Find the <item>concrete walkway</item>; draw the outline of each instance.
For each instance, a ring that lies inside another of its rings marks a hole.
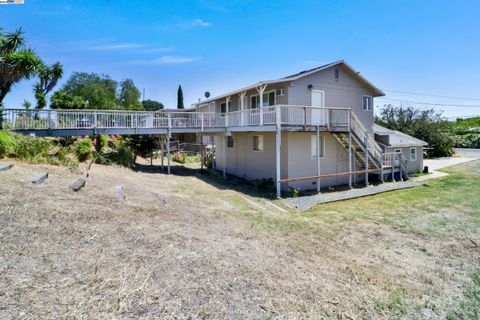
[[[415,177],[409,178],[413,181],[419,182],[437,178],[443,177],[448,175],[448,173],[442,172],[437,170],[456,165],[476,160],[480,158],[480,154],[478,151],[472,152],[467,151],[467,149],[459,149],[464,157],[451,157],[432,159],[428,159],[424,160],[424,166],[428,166],[430,174],[425,176]]]
[[[373,195],[385,192],[421,186],[422,184],[418,182],[408,181],[404,182],[383,183],[379,185],[353,189],[344,191],[337,191],[329,193],[326,193],[309,196],[304,196],[296,198],[289,198],[283,199],[283,203],[290,207],[296,208],[302,210],[306,210],[311,208],[316,205],[326,203],[350,199]]]

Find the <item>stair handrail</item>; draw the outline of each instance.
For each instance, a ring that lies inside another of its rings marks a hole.
[[[382,166],[383,160],[383,151],[382,149],[375,140],[372,135],[369,135],[366,129],[360,121],[354,112],[351,109],[351,122],[350,120],[351,127],[350,129],[356,133],[359,138],[363,138],[366,134],[367,138],[368,148],[370,153],[380,166]]]

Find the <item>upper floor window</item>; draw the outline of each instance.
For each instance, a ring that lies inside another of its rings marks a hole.
[[[274,91],[269,91],[271,92],[264,93],[263,96],[263,107],[276,105],[275,104],[275,98],[276,92]],[[260,107],[260,96],[258,95],[253,95],[255,96],[251,96],[251,107],[252,109]]]
[[[226,102],[220,104],[220,110],[221,108],[220,112],[223,114],[225,114],[227,111],[227,106]],[[229,102],[229,107],[231,106],[231,102]]]
[[[371,96],[363,96],[362,99],[362,109],[365,111],[372,111],[373,109],[373,97]]]
[[[278,96],[284,96],[284,89],[278,89],[275,91],[275,95]]]
[[[336,69],[334,71],[334,77],[335,81],[338,81],[339,79],[339,71],[340,70]]]

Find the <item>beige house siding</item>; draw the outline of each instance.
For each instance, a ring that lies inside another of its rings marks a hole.
[[[227,148],[226,154],[227,162],[226,169],[227,173],[251,180],[255,179],[270,178],[275,178],[276,165],[275,158],[275,133],[271,132],[257,133],[247,132],[249,133],[231,133],[234,140],[234,148]],[[218,170],[223,170],[224,135],[215,135],[216,153],[216,164]],[[263,151],[253,151],[253,135],[263,135]],[[286,172],[287,163],[282,163],[282,167],[281,171]],[[288,149],[282,145],[282,153],[285,155]],[[282,136],[286,135],[283,132]]]
[[[334,66],[292,82],[288,91],[288,104],[311,105],[311,94],[308,85],[312,85],[314,90],[323,90],[325,93],[325,107],[351,108],[363,124],[367,130],[372,131],[372,127],[374,118],[373,110],[365,112],[362,108],[362,97],[365,95],[371,96],[374,92],[359,80],[351,75],[344,66]],[[338,81],[335,80],[335,69],[339,69],[339,76]]]
[[[317,160],[311,156],[311,136],[316,134],[311,132],[289,132],[287,145],[289,149],[288,158],[288,178],[292,178],[310,176],[315,176],[317,172]],[[321,136],[325,138],[325,153],[324,157],[320,159],[321,167],[321,174],[344,172],[348,172],[348,153],[337,141],[330,133],[321,133]],[[321,187],[345,184],[348,184],[348,177],[337,177],[335,178],[321,179]],[[309,180],[307,181],[289,183],[290,186],[294,186],[302,190],[316,189],[316,180]]]
[[[251,180],[255,179],[270,178],[275,179],[275,133],[231,133],[234,140],[234,148],[227,148],[227,165],[226,169],[227,173]],[[311,156],[311,136],[316,134],[310,132],[282,132],[281,164],[281,178],[294,178],[317,175],[317,160]],[[325,139],[325,157],[321,158],[321,174],[348,172],[348,154],[345,150],[330,133],[320,133]],[[224,144],[222,135],[216,135],[215,139],[216,147],[216,162],[218,171],[223,169],[223,152]],[[294,186],[302,190],[316,189],[316,180],[309,181],[297,182],[281,185],[285,191],[289,186]],[[336,177],[321,180],[321,187],[348,184],[348,177]],[[263,135],[264,148],[263,152],[253,150],[253,135]]]

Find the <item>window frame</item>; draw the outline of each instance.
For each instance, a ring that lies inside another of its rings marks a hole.
[[[264,150],[264,139],[263,135],[253,135],[252,140],[252,148],[254,152],[263,152]],[[255,141],[255,137],[258,137],[258,147],[256,150]],[[261,145],[261,149],[260,147]]]
[[[369,95],[362,95],[362,110],[365,111],[373,111],[373,96]],[[365,110],[365,108],[364,104],[365,98],[368,98],[369,104]]]
[[[251,95],[250,96],[250,109],[258,109],[260,106],[260,101],[259,97],[260,95],[258,92],[257,94]],[[271,89],[273,90],[266,91],[262,94],[265,95],[268,97],[272,92],[274,93],[273,98],[274,96],[274,100],[273,104],[270,104],[270,99],[268,99],[269,103],[268,105],[262,107],[268,107],[276,105],[276,98],[277,96],[275,91],[279,89]],[[252,100],[254,98],[256,99],[256,103],[255,106],[253,105]],[[265,103],[265,99],[263,102]],[[257,105],[258,103],[258,107]]]
[[[410,161],[417,161],[418,159],[418,152],[416,147],[410,147],[409,156]],[[415,155],[413,159],[412,157],[412,150],[416,151],[414,152],[414,156]]]
[[[227,136],[227,149],[234,149],[235,147],[235,138],[232,136]],[[230,143],[231,141],[231,145],[230,147]]]
[[[395,148],[394,150],[394,154],[395,153],[403,154],[403,150],[400,148]]]
[[[310,143],[311,159],[317,159],[316,149],[316,133],[315,135],[311,135]],[[320,136],[320,159],[325,159],[326,153],[326,145],[325,140],[326,142],[325,136],[321,135]],[[315,144],[315,148],[312,149],[313,144]],[[315,154],[313,153],[314,149],[315,149]]]

